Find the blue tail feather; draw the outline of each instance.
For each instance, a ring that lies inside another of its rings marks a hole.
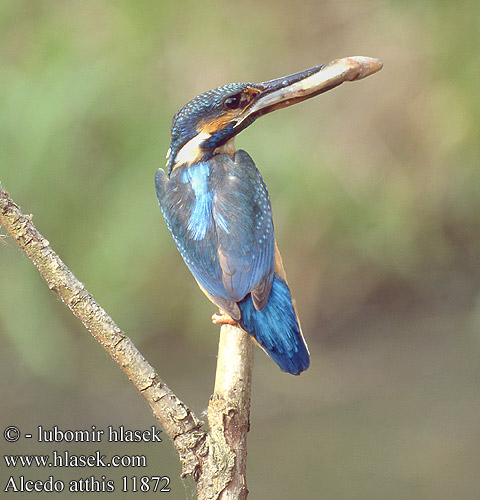
[[[241,311],[241,318],[240,323],[243,329],[253,336],[269,355],[279,366],[284,371],[297,375],[308,368],[310,362],[308,350],[300,331],[299,325],[293,305],[289,288],[281,277],[275,274],[268,300],[264,308],[260,312],[255,308],[250,293],[238,304]]]

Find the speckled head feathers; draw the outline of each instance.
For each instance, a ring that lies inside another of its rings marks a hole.
[[[171,141],[167,165],[170,171],[177,162],[177,155],[184,146],[196,137],[201,137],[195,147],[204,150],[206,154],[223,144],[239,131],[233,131],[235,123],[235,118],[263,88],[259,85],[248,83],[232,83],[213,89],[201,94],[183,106],[173,117],[171,128]]]

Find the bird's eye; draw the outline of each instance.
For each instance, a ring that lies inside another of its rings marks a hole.
[[[224,102],[224,106],[229,109],[236,109],[240,107],[242,100],[242,94],[240,93],[233,96],[226,98]]]

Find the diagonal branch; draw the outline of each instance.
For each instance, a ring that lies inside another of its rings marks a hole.
[[[50,246],[49,242],[35,228],[29,216],[25,216],[10,198],[7,192],[0,187],[0,222],[34,264],[47,282],[49,288],[58,294],[62,300],[79,319],[121,368],[144,397],[167,434],[172,438],[182,460],[182,470],[184,475],[198,473],[200,465],[199,457],[204,454],[206,432],[200,429],[202,424],[188,407],[173,393],[136,348],[132,342],[105,311],[96,302],[92,296],[76,278]]]
[[[209,405],[209,433],[202,429],[203,422],[199,421],[192,411],[175,395],[158,375],[130,340],[67,267],[32,223],[31,216],[24,215],[0,184],[0,223],[32,261],[46,281],[50,289],[54,291],[78,318],[126,374],[151,407],[153,413],[175,445],[182,465],[182,476],[192,475],[197,483],[198,498],[202,500],[213,499],[245,499],[247,494],[245,478],[246,466],[246,435],[249,427],[250,395],[253,351],[251,338],[240,328],[224,325],[221,330],[215,389]]]

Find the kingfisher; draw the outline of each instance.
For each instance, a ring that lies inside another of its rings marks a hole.
[[[203,93],[184,105],[173,117],[171,128],[171,141],[167,156],[166,172],[160,168],[155,175],[156,193],[163,217],[179,251],[202,291],[220,310],[212,316],[213,323],[238,325],[250,334],[283,371],[297,375],[309,367],[310,357],[286,277],[281,255],[275,242],[271,203],[267,189],[259,170],[247,152],[236,149],[234,142],[236,135],[254,122],[258,117],[318,95],[348,81],[359,80],[380,70],[382,66],[381,60],[360,56],[340,59],[283,77],[260,83],[231,83]]]

